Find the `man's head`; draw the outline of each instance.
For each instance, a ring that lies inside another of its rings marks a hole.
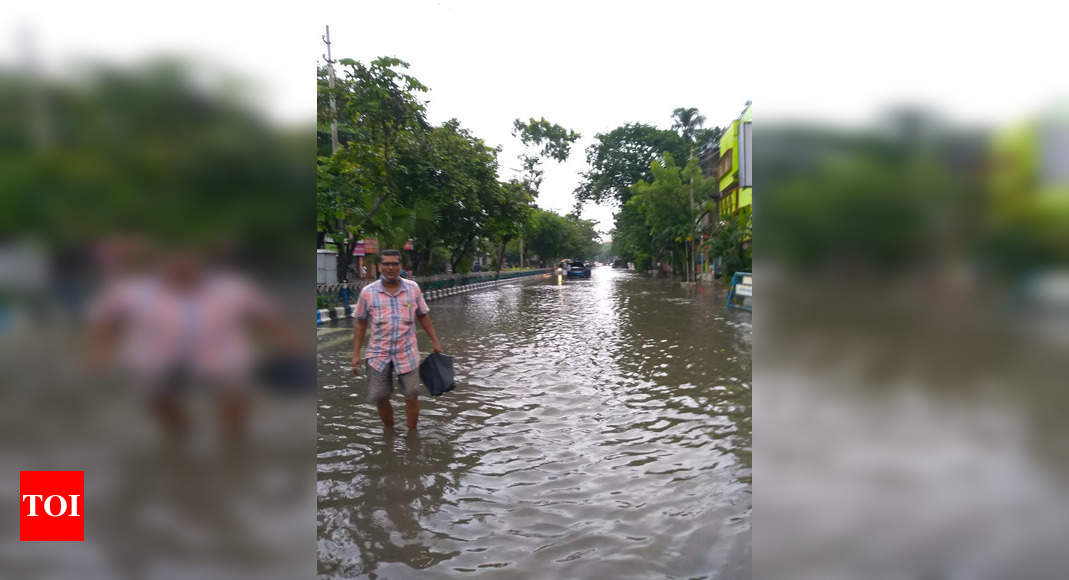
[[[400,251],[393,249],[385,249],[380,254],[380,270],[384,279],[390,282],[395,282],[399,280],[401,268],[401,255]]]

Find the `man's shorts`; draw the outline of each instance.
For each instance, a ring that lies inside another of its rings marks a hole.
[[[368,383],[368,397],[369,401],[376,403],[389,398],[393,391],[393,374],[394,367],[393,362],[388,363],[386,367],[381,372],[374,369],[369,362],[365,361]],[[418,398],[420,382],[417,370],[408,373],[396,375],[401,387],[401,391],[406,398]]]

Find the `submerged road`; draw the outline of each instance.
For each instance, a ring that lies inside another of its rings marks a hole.
[[[325,576],[387,578],[434,577],[615,578],[658,577],[749,578],[751,504],[751,314],[724,308],[724,296],[707,287],[692,288],[601,266],[588,281],[543,278],[430,302],[431,314],[446,353],[455,358],[457,389],[438,398],[424,396],[418,433],[385,433],[372,404],[366,403],[366,379],[351,375],[352,320],[330,323],[319,327],[318,480],[318,572]],[[429,352],[429,339],[419,330],[421,352]],[[395,410],[404,415],[400,395],[394,394]]]

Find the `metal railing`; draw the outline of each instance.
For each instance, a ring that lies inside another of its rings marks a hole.
[[[498,277],[494,272],[475,272],[464,274],[442,274],[438,275],[407,278],[418,283],[421,289],[425,292],[455,288],[497,280],[506,280],[549,272],[549,269],[532,269],[519,271],[502,271]],[[356,301],[362,288],[376,280],[364,279],[353,282],[345,283],[316,284],[317,309],[343,307],[348,317],[351,307]]]

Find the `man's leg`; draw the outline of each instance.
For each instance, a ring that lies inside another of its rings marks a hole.
[[[406,411],[406,423],[409,430],[415,430],[417,426],[419,410],[419,403],[418,398],[409,398],[405,397]]]
[[[366,363],[366,373],[368,378],[369,400],[376,403],[378,413],[385,427],[394,428],[394,418],[392,406],[389,399],[392,391],[392,363],[390,363],[380,372],[371,367],[370,363]]]
[[[394,422],[393,408],[388,397],[387,398],[380,400],[377,404],[378,413],[384,425],[389,428],[393,428]]]
[[[420,380],[416,371],[412,371],[398,376],[398,378],[402,392],[405,397],[406,415],[406,423],[409,430],[415,430],[417,426],[419,411],[419,403],[418,399],[420,386]]]

